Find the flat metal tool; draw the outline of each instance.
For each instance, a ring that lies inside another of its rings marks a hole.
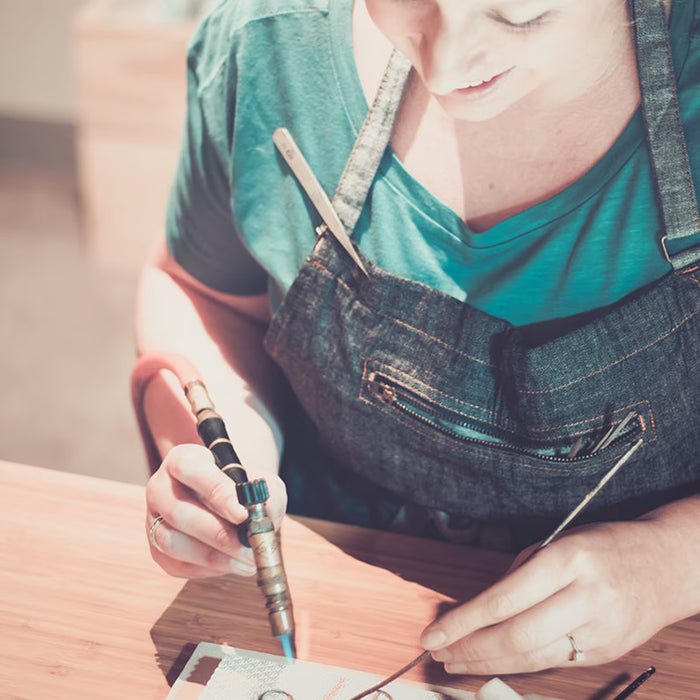
[[[286,128],[277,128],[273,134],[273,140],[280,153],[285,160],[316,208],[328,228],[340,244],[366,276],[369,276],[368,272],[352,243],[348,234],[329,198],[298,147],[290,133]]]

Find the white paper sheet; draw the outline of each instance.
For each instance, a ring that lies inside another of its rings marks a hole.
[[[271,691],[285,691],[294,700],[346,700],[382,680],[381,676],[334,666],[299,660],[289,661],[280,656],[201,642],[169,694],[167,700],[259,700],[265,692],[269,693],[265,700],[289,700],[281,693],[275,696]],[[476,693],[443,687],[398,680],[386,686],[384,694],[370,696],[372,700],[480,700],[482,691]],[[493,700],[520,697],[496,678],[483,686],[484,697]],[[521,700],[548,700],[540,696],[529,695]],[[206,669],[206,677],[196,671]]]

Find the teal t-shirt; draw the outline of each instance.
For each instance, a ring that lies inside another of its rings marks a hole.
[[[276,151],[271,135],[278,126],[288,128],[328,194],[333,195],[368,108],[353,59],[351,32],[352,0],[225,0],[217,3],[203,20],[191,42],[188,54],[188,114],[180,158],[167,215],[168,246],[176,260],[192,275],[217,291],[246,295],[270,291],[274,307],[314,246],[319,216]],[[641,115],[638,110],[608,153],[577,181],[558,194],[480,233],[472,232],[459,216],[416,181],[388,148],[354,234],[365,255],[387,271],[424,283],[516,325],[564,317],[608,305],[664,275],[671,269],[660,247],[661,224]],[[695,0],[674,0],[669,29],[682,117],[696,190],[700,171],[700,19]]]

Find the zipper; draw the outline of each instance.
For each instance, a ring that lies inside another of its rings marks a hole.
[[[594,454],[606,452],[630,436],[639,426],[639,421],[630,421],[629,426],[618,434],[614,440],[596,452],[578,450],[575,456],[552,454],[558,448],[552,447],[538,449],[522,443],[518,444],[516,436],[509,431],[497,429],[466,417],[423,397],[404,385],[378,372],[374,371],[369,374],[367,381],[368,388],[375,397],[415,420],[453,439],[469,444],[501,449],[523,455],[560,463],[570,463],[584,460]],[[478,437],[463,434],[449,427],[449,425],[462,428],[482,436]],[[570,450],[570,445],[562,446],[561,450]],[[591,437],[591,446],[598,441]]]

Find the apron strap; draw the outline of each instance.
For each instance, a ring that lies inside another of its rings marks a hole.
[[[661,0],[631,0],[642,108],[646,128],[652,166],[665,229],[661,242],[666,257],[676,271],[700,259],[700,244],[685,250],[690,242],[686,240],[700,232],[700,219],[680,116],[671,52],[665,13]]]
[[[410,62],[401,54],[394,50],[391,56],[372,105],[363,125],[342,175],[333,200],[333,205],[349,235],[352,234],[389,141],[401,97],[411,66]]]

